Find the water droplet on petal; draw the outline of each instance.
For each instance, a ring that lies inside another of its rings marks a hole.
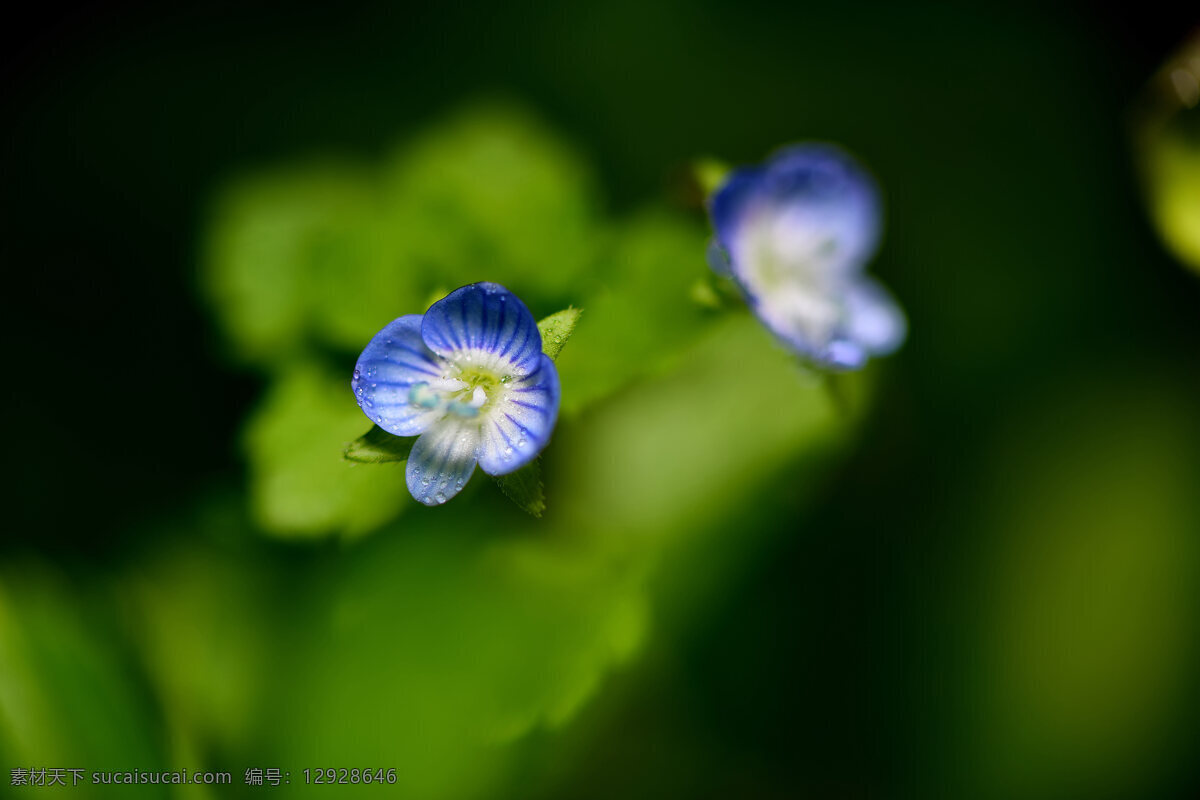
[[[435,500],[439,503],[445,503],[447,498],[443,492],[438,492],[435,497]]]

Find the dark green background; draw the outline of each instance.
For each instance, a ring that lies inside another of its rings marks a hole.
[[[719,614],[654,646],[642,670],[623,677],[587,713],[597,734],[583,743],[530,746],[530,755],[577,747],[548,792],[578,797],[750,796],[895,797],[964,792],[950,743],[975,733],[958,715],[952,684],[990,618],[974,611],[970,572],[1001,535],[987,521],[1031,500],[1007,481],[1047,461],[1042,444],[1067,430],[1128,430],[1135,444],[1158,407],[1181,408],[1161,436],[1197,450],[1200,385],[1200,287],[1154,240],[1137,191],[1128,134],[1132,101],[1192,21],[1142,3],[1124,16],[1079,5],[777,4],[650,2],[324,7],[93,6],[50,12],[5,32],[2,258],[4,269],[6,516],[0,559],[36,550],[77,575],[118,560],[147,533],[137,522],[180,506],[200,488],[241,480],[234,436],[260,389],[255,376],[228,368],[196,288],[197,244],[212,193],[238,171],[314,153],[380,154],[402,133],[471,98],[499,95],[527,102],[596,162],[612,210],[650,198],[682,199],[684,167],[698,155],[752,162],[789,139],[826,138],[848,145],[879,177],[886,193],[889,226],[875,269],[907,307],[911,340],[886,369],[877,409],[852,458],[829,483],[815,512],[797,521],[784,497],[754,520],[786,531],[727,595]],[[1193,682],[1156,760],[1113,795],[1184,798],[1195,787],[1198,695]]]

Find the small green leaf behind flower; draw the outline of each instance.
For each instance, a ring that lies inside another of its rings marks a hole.
[[[540,467],[540,457],[514,472],[503,475],[494,476],[494,481],[506,496],[533,517],[540,518],[545,510],[545,499]]]
[[[572,333],[583,311],[572,307],[568,308],[546,317],[537,323],[542,340],[542,345],[544,353],[555,361]]]
[[[374,464],[393,462],[406,462],[417,437],[403,437],[394,435],[375,425],[365,434],[348,445],[344,452],[344,458],[355,463]]]

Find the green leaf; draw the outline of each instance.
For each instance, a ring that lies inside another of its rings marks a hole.
[[[544,353],[553,360],[557,358],[573,331],[583,311],[572,307],[568,308],[547,317],[538,322],[538,328],[541,335]]]
[[[545,501],[539,463],[540,458],[531,462],[517,471],[503,475],[493,476],[496,483],[506,496],[528,513],[536,518],[540,518],[545,510]]]
[[[394,435],[375,425],[365,434],[347,446],[344,452],[344,458],[349,461],[370,464],[407,461],[417,437],[405,437]]]
[[[588,322],[572,339],[572,356],[557,366],[563,387],[571,387],[562,396],[562,414],[571,416],[633,382],[664,368],[714,322],[713,310],[689,301],[689,294],[697,279],[710,273],[703,257],[709,236],[707,229],[686,216],[651,209],[616,227],[600,263],[602,286],[576,296],[587,310]]]
[[[599,192],[591,165],[527,110],[503,102],[468,106],[402,143],[378,171],[385,202],[383,213],[390,222],[399,248],[392,267],[423,287],[422,296],[443,284],[451,288],[482,280],[496,281],[515,291],[524,301],[535,304],[571,295],[580,281],[588,278],[602,233]]]
[[[367,533],[398,515],[409,503],[395,463],[368,467],[338,458],[348,442],[359,436],[366,418],[353,400],[346,376],[311,363],[301,362],[282,369],[267,394],[248,421],[242,441],[248,458],[251,504],[257,523],[272,534],[289,537],[314,537],[340,533],[351,536]]]
[[[161,710],[138,681],[139,674],[129,667],[127,646],[111,623],[119,618],[117,609],[107,605],[107,594],[38,560],[7,560],[0,570],[0,708],[4,709],[4,724],[0,726],[0,749],[7,764],[137,764],[142,769],[163,769],[169,761],[161,736]],[[99,786],[85,794],[103,797],[122,796],[119,788],[111,792]],[[165,793],[146,793],[142,797],[165,798]]]

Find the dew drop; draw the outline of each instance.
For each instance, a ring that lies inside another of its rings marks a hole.
[[[424,478],[421,480],[422,486],[429,486],[431,482],[429,478],[428,477]]]
[[[518,440],[517,445],[518,448],[522,448],[525,447],[526,443],[526,439],[522,438]]]
[[[435,500],[439,503],[445,503],[447,498],[443,492],[438,492],[435,497]]]

